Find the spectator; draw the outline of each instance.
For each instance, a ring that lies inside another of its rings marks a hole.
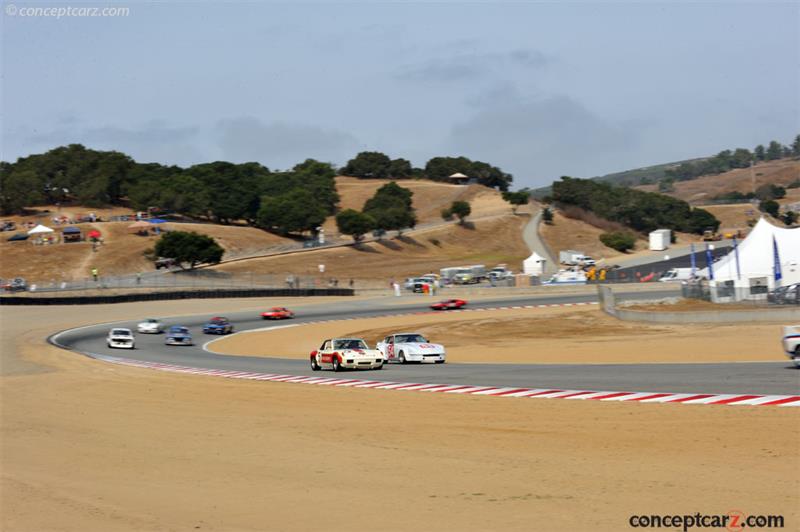
[[[98,275],[99,273],[97,268],[96,267],[91,269],[91,274],[95,282],[98,281]]]

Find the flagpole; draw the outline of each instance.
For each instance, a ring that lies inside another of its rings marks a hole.
[[[733,244],[735,257],[737,276],[737,280],[741,280],[740,262],[739,257],[738,248],[738,244],[736,236],[734,236],[733,239]]]

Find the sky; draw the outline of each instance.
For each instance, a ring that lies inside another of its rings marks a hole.
[[[2,0],[1,34],[0,159],[8,161],[70,143],[125,152],[138,161],[188,165],[218,160],[261,163],[272,169],[286,169],[309,157],[342,165],[360,151],[377,150],[422,166],[433,156],[460,155],[488,162],[514,175],[514,188],[544,186],[563,175],[584,177],[717,153],[723,149],[754,146],[775,139],[788,144],[800,131],[800,3],[796,2],[273,2],[31,2]],[[85,9],[57,17],[30,8],[127,8],[127,16],[83,16]]]

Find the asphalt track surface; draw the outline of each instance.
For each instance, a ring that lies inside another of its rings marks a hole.
[[[800,372],[787,360],[782,362],[662,364],[442,364],[387,364],[382,371],[354,371],[343,373],[348,377],[383,381],[530,388],[573,389],[585,390],[724,394],[729,393],[800,395]],[[276,358],[218,355],[203,349],[203,344],[217,337],[202,334],[202,325],[210,318],[209,314],[163,318],[165,326],[180,325],[190,327],[196,346],[164,346],[164,335],[136,334],[136,350],[109,349],[104,340],[112,324],[101,324],[60,332],[49,340],[59,346],[88,355],[102,355],[197,368],[310,376],[333,376],[332,372],[312,372],[307,361]],[[310,306],[294,306],[297,318],[284,322],[265,322],[254,312],[226,314],[238,331],[299,323],[427,312],[430,299],[421,295],[419,304],[397,304],[394,299],[341,301]],[[581,294],[487,299],[470,303],[469,308],[493,308],[501,306],[540,305],[592,302],[598,300],[596,294]],[[618,300],[651,299],[676,295],[673,289],[662,292],[617,293]],[[134,329],[137,322],[116,322],[112,325]],[[703,359],[702,347],[698,347],[697,358]]]

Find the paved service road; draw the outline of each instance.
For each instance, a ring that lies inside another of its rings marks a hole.
[[[346,372],[347,377],[384,381],[534,388],[656,392],[709,393],[800,394],[800,372],[787,362],[708,364],[599,364],[595,365],[503,364],[386,365],[382,371]],[[113,350],[106,347],[105,340],[110,324],[91,326],[59,333],[50,339],[57,345],[90,355],[95,354],[200,368],[282,374],[332,376],[330,372],[312,373],[306,361],[272,358],[215,355],[202,349],[202,344],[216,337],[202,334],[201,326],[211,315],[164,319],[165,325],[181,324],[189,327],[198,345],[189,347],[166,347],[163,335],[149,335],[137,334],[135,350]],[[390,299],[374,301],[356,300],[303,307],[297,306],[298,317],[294,320],[279,323],[265,322],[253,313],[227,313],[237,331],[330,319],[361,318],[426,311],[427,298],[418,304],[398,305]],[[506,298],[473,302],[470,308],[586,302],[597,300],[594,294]],[[663,292],[618,293],[618,299],[648,299],[675,295],[674,289]],[[135,328],[135,322],[121,322],[114,325]],[[702,349],[698,348],[698,358],[702,358]]]

